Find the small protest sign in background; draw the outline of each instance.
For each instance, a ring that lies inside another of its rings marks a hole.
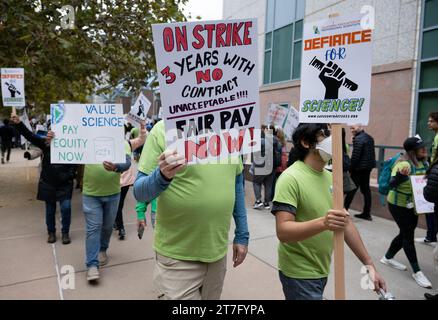
[[[148,111],[149,111],[151,104],[151,103],[140,91],[140,93],[136,101],[129,112],[126,117],[126,120],[136,127],[140,126],[141,122],[146,120]]]
[[[96,164],[108,161],[115,163],[125,163],[124,121],[122,104],[51,104],[51,122],[52,130],[55,134],[55,138],[51,141],[51,163],[66,163],[89,164]]]
[[[265,123],[268,125],[273,125],[277,127],[282,128],[284,132],[287,139],[290,140],[292,139],[292,135],[299,124],[299,114],[297,110],[293,107],[286,104],[277,104],[271,103],[268,110]]]
[[[19,108],[25,106],[24,78],[24,68],[1,68],[1,87],[3,106],[6,106]]]
[[[260,137],[253,130],[260,127],[257,53],[257,19],[244,19],[242,20],[207,21],[153,25],[153,34],[163,113],[165,123],[167,144],[173,146],[180,154],[184,154],[189,164],[224,158],[228,156],[249,153],[260,149]]]
[[[418,176],[414,175],[410,177],[411,181],[412,189],[414,197],[414,203],[417,215],[418,214],[433,213],[435,204],[430,202],[426,201],[423,195],[423,190],[426,185],[427,182],[424,175],[420,176]]]

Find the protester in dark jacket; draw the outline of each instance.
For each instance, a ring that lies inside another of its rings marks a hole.
[[[14,136],[14,129],[9,125],[9,121],[10,120],[6,119],[3,121],[4,125],[0,127],[1,150],[1,163],[4,164],[5,162],[5,153],[6,155],[6,161],[9,162],[10,160],[10,156],[12,145],[12,140]]]
[[[20,120],[17,115],[13,115],[12,120],[16,125],[17,129],[23,137],[42,150],[43,154],[42,161],[42,169],[38,185],[37,199],[46,202],[46,222],[49,236],[48,241],[50,244],[56,242],[56,222],[55,218],[56,210],[56,202],[60,203],[62,222],[62,244],[70,244],[69,230],[71,219],[71,202],[73,187],[73,180],[76,173],[77,165],[71,164],[51,164],[50,155],[50,142],[53,137],[53,133],[49,132],[46,139],[32,133]]]
[[[358,125],[351,125],[351,131],[353,135],[353,148],[350,169],[351,177],[356,185],[360,188],[360,190],[364,197],[364,205],[362,213],[354,216],[363,219],[372,221],[371,212],[371,201],[370,178],[371,171],[376,165],[374,143],[374,139],[363,130],[362,126]],[[345,208],[348,210],[354,198],[357,189],[347,194],[345,201]]]
[[[438,158],[436,158],[434,162],[431,166],[427,173],[427,184],[423,191],[424,199],[435,204],[435,209],[434,211],[437,224],[438,224]],[[433,254],[435,265],[438,271],[438,246],[434,249]],[[427,293],[425,295],[426,299],[431,300],[438,300],[438,294],[434,295]]]
[[[427,177],[427,184],[423,191],[425,199],[430,202],[437,204],[438,202],[438,158],[432,165],[428,172]],[[438,214],[437,210],[435,210],[435,213]],[[435,209],[438,209],[437,205]]]

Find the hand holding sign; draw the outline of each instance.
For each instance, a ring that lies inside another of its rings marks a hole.
[[[113,163],[108,161],[104,161],[103,164],[104,168],[108,171],[113,172],[116,170],[116,165]]]
[[[147,132],[145,124],[145,121],[141,121],[140,126],[140,137],[147,137],[148,132]]]
[[[324,224],[327,229],[331,231],[340,231],[344,230],[347,226],[349,213],[345,209],[343,210],[329,210],[324,218]]]
[[[11,116],[11,121],[15,124],[19,124],[21,121],[18,115],[14,113],[12,113]]]
[[[176,150],[166,150],[160,155],[159,160],[159,167],[161,172],[163,176],[169,180],[173,179],[174,176],[180,171],[186,167],[186,161],[184,156],[178,154]]]
[[[404,167],[400,169],[399,168],[398,173],[399,173],[405,176],[409,176],[410,174],[410,167]]]
[[[55,133],[54,132],[50,130],[50,132],[49,130],[46,137],[46,141],[49,145],[50,144],[52,140],[55,136]]]

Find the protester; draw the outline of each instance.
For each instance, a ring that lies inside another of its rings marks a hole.
[[[236,225],[233,252],[234,268],[241,264],[246,256],[249,237],[242,181],[242,165],[238,158],[230,164],[228,159],[224,159],[224,164],[207,164],[186,166],[184,157],[171,150],[166,150],[164,121],[160,121],[153,128],[146,142],[140,161],[138,177],[134,185],[134,194],[137,201],[149,202],[157,197],[158,205],[156,225],[154,236],[154,249],[156,253],[156,261],[154,273],[154,284],[160,299],[220,299],[226,270],[226,260],[228,245],[228,236],[232,214]]]
[[[135,182],[136,172],[134,166],[130,166],[130,168],[126,171],[121,174],[120,179],[121,190],[120,197],[117,214],[115,222],[115,229],[118,230],[120,240],[124,240],[126,235],[123,219],[123,212],[124,202],[127,194],[131,185]],[[143,123],[140,127],[140,133],[137,138],[128,140],[128,153],[130,154],[144,144],[147,136],[147,132]]]
[[[438,157],[435,155],[434,161],[431,166],[427,173],[427,182],[426,186],[423,191],[424,197],[427,201],[434,203],[434,214],[435,222],[438,223]],[[436,246],[433,252],[433,256],[435,267],[438,272],[438,246]],[[425,295],[426,299],[431,300],[438,300],[438,294],[434,295],[427,293]]]
[[[12,122],[16,124],[16,128],[23,137],[42,150],[43,154],[42,161],[42,170],[39,178],[37,200],[45,201],[46,207],[46,222],[48,233],[48,243],[52,243],[56,242],[56,204],[58,201],[60,205],[62,228],[62,244],[69,244],[71,241],[69,234],[71,219],[71,203],[73,187],[73,182],[76,172],[77,165],[73,164],[52,164],[50,157],[50,141],[54,138],[54,133],[50,131],[46,138],[42,138],[33,133],[22,123],[17,115],[13,114],[11,118]]]
[[[418,238],[415,239],[416,242],[421,243],[432,246],[437,246],[437,237],[438,227],[437,223],[433,214],[426,214],[425,217],[426,217],[427,231],[426,237]],[[435,134],[431,150],[431,164],[438,158],[438,112],[433,112],[429,114],[428,122],[428,126],[430,130],[434,131]]]
[[[364,199],[364,204],[362,214],[356,214],[355,217],[371,221],[372,220],[371,213],[371,204],[372,202],[370,184],[370,177],[372,169],[376,167],[374,139],[368,134],[364,130],[362,126],[357,124],[350,127],[353,137],[353,149],[351,159],[351,165],[350,169],[351,177],[355,184],[359,187]],[[348,211],[357,190],[357,188],[346,195],[344,206]]]
[[[276,129],[276,135],[275,135],[278,140],[277,148],[278,148],[277,152],[280,156],[280,165],[275,168],[274,171],[273,181],[271,195],[271,200],[272,202],[275,192],[275,188],[276,182],[281,173],[285,171],[288,166],[288,153],[286,145],[286,138],[284,132],[281,128],[277,128],[279,129]],[[274,157],[276,156],[274,153]]]
[[[263,207],[266,209],[270,209],[269,203],[271,199],[273,181],[274,161],[274,144],[273,135],[269,133],[268,127],[262,124],[261,131],[261,151],[253,153],[253,161],[251,165],[250,172],[253,177],[253,187],[255,198],[254,209],[259,209]],[[264,202],[262,202],[262,186],[264,186],[264,194],[265,192]]]
[[[147,209],[149,202],[147,202],[137,201],[135,209],[137,214],[137,220],[139,221],[139,225],[146,227],[147,223],[146,215]],[[150,217],[151,223],[152,228],[155,228],[156,215],[157,207],[157,201],[158,200],[154,199],[150,202],[151,206],[151,213]],[[148,133],[152,130],[153,126],[152,122],[148,121],[150,122],[146,125],[146,129]]]
[[[121,173],[129,169],[131,162],[130,150],[126,150],[126,162],[122,164],[115,164],[106,160],[101,164],[89,164],[85,165],[83,184],[83,209],[85,217],[86,227],[86,261],[87,273],[86,277],[88,281],[95,281],[100,278],[99,267],[106,265],[108,261],[107,251],[109,244],[113,226],[116,218],[121,191],[120,180]]]
[[[399,270],[407,270],[407,267],[394,259],[395,255],[403,248],[404,251],[413,270],[412,276],[419,286],[431,289],[432,285],[423,273],[420,268],[417,257],[414,240],[414,233],[418,223],[418,216],[415,212],[413,201],[413,193],[409,175],[424,175],[428,167],[427,160],[427,152],[424,141],[416,137],[412,137],[405,140],[403,146],[406,152],[396,163],[392,169],[390,185],[391,189],[387,197],[389,210],[400,231],[398,235],[394,238],[386,254],[380,261],[385,264]]]
[[[144,202],[138,201],[136,204],[137,219],[141,225],[143,225],[144,228],[147,224],[146,213],[147,212],[148,202]],[[151,213],[150,217],[151,223],[152,228],[155,228],[156,220],[157,205],[157,201],[158,200],[154,199],[150,202],[151,204]]]
[[[350,173],[351,164],[351,160],[349,156],[349,147],[347,143],[346,142],[346,132],[345,128],[342,128],[342,141],[343,163],[343,189],[344,195],[348,195],[351,192],[356,192],[357,188],[356,184],[354,182],[351,178]]]
[[[133,155],[134,153],[134,159],[137,163],[139,161],[143,148],[143,146],[140,146],[140,147],[135,150],[134,149]],[[139,137],[140,133],[140,132],[139,128],[135,127],[133,127],[130,132],[131,132],[131,139],[135,139]],[[149,129],[148,131],[150,131]]]
[[[9,124],[9,120],[4,118],[3,122],[3,126],[0,127],[1,149],[1,163],[5,165],[5,154],[6,156],[6,162],[10,162],[10,157],[12,145],[12,140],[14,136],[14,129]]]
[[[279,263],[279,275],[284,294],[287,300],[322,300],[324,290],[330,270],[331,257],[333,249],[333,231],[344,231],[346,243],[363,264],[367,266],[377,293],[381,288],[386,291],[386,286],[384,281],[377,271],[363,243],[359,234],[346,210],[333,210],[332,195],[332,174],[324,168],[326,164],[331,158],[331,143],[330,131],[326,124],[300,124],[293,135],[294,149],[292,166],[285,170],[278,180],[273,205],[271,212],[275,215],[276,220],[277,236],[280,241],[278,249]]]

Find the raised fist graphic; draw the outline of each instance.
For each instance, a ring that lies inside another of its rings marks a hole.
[[[347,74],[336,64],[331,61],[329,61],[326,65],[315,57],[314,57],[310,63],[314,67],[321,71],[319,75],[319,78],[325,86],[326,90],[324,99],[338,99],[340,86],[343,86],[352,91],[356,91],[358,89],[358,85],[344,76]]]

